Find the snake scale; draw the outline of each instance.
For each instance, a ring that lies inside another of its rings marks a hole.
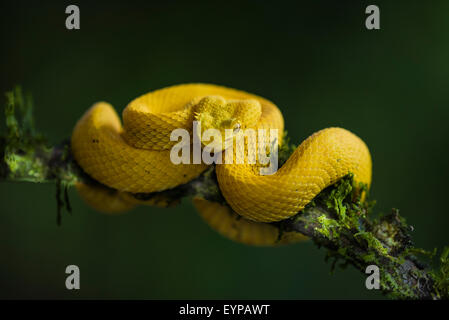
[[[73,131],[71,142],[72,152],[75,159],[85,172],[107,188],[78,183],[77,188],[82,198],[97,210],[110,213],[126,211],[139,204],[145,204],[166,207],[170,200],[161,195],[147,200],[138,200],[133,194],[157,192],[170,189],[186,183],[197,177],[210,166],[204,163],[190,164],[174,164],[170,159],[170,151],[177,142],[169,140],[172,130],[183,128],[191,135],[201,135],[205,130],[212,128],[223,132],[231,130],[236,135],[244,129],[277,129],[279,133],[275,141],[281,145],[284,122],[282,114],[273,103],[259,96],[235,89],[209,84],[182,84],[161,89],[145,94],[130,102],[123,112],[123,124],[113,107],[105,102],[98,102],[89,109],[77,123]],[[210,226],[226,237],[243,243],[255,245],[270,245],[300,241],[306,237],[296,234],[284,233],[280,236],[276,225],[268,223],[289,218],[299,212],[320,192],[349,173],[354,174],[354,181],[370,185],[372,166],[370,153],[365,143],[358,137],[345,129],[332,127],[316,132],[303,141],[281,168],[271,175],[261,175],[259,169],[265,165],[258,163],[224,163],[215,165],[219,188],[228,205],[213,202],[197,197],[193,199],[194,205]],[[234,160],[236,151],[224,148],[221,153],[224,158],[229,151]],[[193,125],[194,120],[202,122],[200,132],[195,132]],[[245,142],[247,147],[252,143],[248,138]],[[251,151],[246,151],[245,160]]]

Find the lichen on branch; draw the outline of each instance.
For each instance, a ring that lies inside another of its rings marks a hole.
[[[332,186],[325,189],[303,210],[293,217],[273,224],[277,226],[281,232],[298,232],[307,236],[319,247],[324,247],[327,251],[327,258],[333,260],[332,269],[340,262],[341,266],[352,265],[364,274],[368,265],[376,265],[380,272],[380,290],[392,298],[407,299],[449,299],[449,247],[444,249],[439,259],[439,265],[432,270],[427,262],[422,263],[423,257],[433,258],[437,251],[429,252],[414,246],[410,234],[412,230],[396,208],[389,214],[372,218],[373,202],[362,198],[364,186],[354,187],[353,177],[349,175]],[[70,210],[67,189],[77,182],[100,185],[85,173],[74,160],[71,154],[69,139],[55,145],[49,144],[44,137],[35,130],[30,96],[25,97],[20,88],[16,88],[6,94],[5,117],[6,131],[0,135],[0,181],[51,182],[56,183],[57,220],[60,225],[62,209]],[[159,192],[176,201],[184,197],[199,196],[209,200],[227,204],[220,191],[213,166],[201,175],[187,184],[168,190]],[[281,166],[296,148],[285,134],[283,143],[279,150],[279,163]],[[154,194],[134,194],[137,199],[150,199]]]

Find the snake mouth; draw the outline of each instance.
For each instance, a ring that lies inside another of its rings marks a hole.
[[[194,128],[193,132],[196,136],[200,140],[204,150],[208,151],[215,150],[215,152],[222,151],[233,145],[233,140],[241,134],[244,128],[255,126],[259,120],[261,112],[261,105],[256,99],[227,99],[218,95],[211,95],[203,98],[195,105],[194,118],[197,124]]]
[[[238,118],[232,117],[224,119],[215,117],[214,115],[208,112],[201,113],[196,113],[193,124],[193,132],[198,142],[199,140],[204,151],[209,152],[217,152],[225,150],[232,145],[234,138],[240,135],[242,131],[242,126]]]

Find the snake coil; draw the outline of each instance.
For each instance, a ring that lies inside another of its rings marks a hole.
[[[284,124],[282,114],[273,103],[261,97],[238,90],[209,84],[184,84],[153,91],[130,102],[123,112],[123,127],[117,114],[111,105],[105,102],[99,102],[92,106],[77,123],[73,131],[71,143],[74,158],[87,174],[110,189],[80,183],[76,186],[83,199],[97,210],[105,212],[120,212],[128,210],[138,204],[169,206],[169,199],[162,196],[147,200],[138,200],[132,194],[162,191],[184,184],[197,177],[209,167],[205,164],[174,164],[170,159],[170,151],[176,142],[169,140],[172,130],[183,128],[192,135],[204,132],[194,132],[193,121],[201,121],[205,129],[214,128],[223,131],[230,128],[234,132],[244,129],[277,129],[279,133],[275,141],[281,143]],[[216,165],[216,173],[220,190],[229,206],[198,198],[193,199],[194,204],[204,219],[221,234],[236,241],[256,245],[271,245],[302,240],[303,236],[291,233],[280,236],[276,226],[268,223],[289,218],[301,210],[324,189],[349,173],[353,173],[355,182],[361,182],[369,186],[371,182],[371,158],[368,148],[359,137],[342,128],[327,128],[313,134],[302,143],[279,170],[271,175],[261,175],[259,169],[265,165],[258,163],[224,163]],[[230,152],[235,161],[235,150],[225,149],[222,153],[223,158]],[[248,147],[255,141],[246,139],[247,150],[257,150]],[[246,151],[245,160],[251,155]]]

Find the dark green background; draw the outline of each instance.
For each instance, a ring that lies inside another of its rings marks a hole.
[[[190,82],[208,82],[237,88],[261,95],[274,101],[283,112],[287,129],[293,141],[300,142],[312,133],[328,126],[342,126],[361,136],[371,149],[374,166],[372,196],[378,201],[376,212],[385,212],[396,206],[415,228],[414,237],[418,245],[430,249],[448,244],[449,215],[447,209],[449,110],[449,1],[443,1],[308,1],[303,3],[222,1],[218,2],[108,2],[76,1],[81,11],[81,31],[65,30],[65,8],[71,1],[31,3],[10,0],[1,7],[1,92],[20,84],[34,96],[37,126],[55,143],[69,136],[76,121],[96,100],[110,101],[120,112],[135,96],[169,85]],[[351,268],[329,275],[330,265],[324,262],[325,251],[306,243],[276,248],[254,248],[235,243],[221,237],[200,219],[189,201],[173,209],[142,207],[122,216],[108,216],[97,213],[82,203],[74,190],[70,192],[74,215],[64,215],[62,227],[55,226],[55,186],[18,183],[0,183],[0,298],[380,298],[380,294],[365,289],[363,276]],[[365,30],[365,6],[378,3],[381,11],[381,31]],[[65,290],[65,266],[77,264],[81,271],[81,291]]]

